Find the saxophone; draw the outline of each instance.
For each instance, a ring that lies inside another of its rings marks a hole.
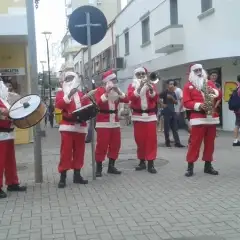
[[[202,92],[204,93],[204,97],[205,101],[204,103],[206,107],[206,114],[207,118],[211,118],[213,117],[214,107],[214,94],[210,93],[209,90],[208,86],[208,82],[207,78],[205,78],[203,83]]]

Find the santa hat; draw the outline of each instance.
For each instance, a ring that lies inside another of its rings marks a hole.
[[[116,78],[117,77],[115,73],[111,70],[108,71],[104,73],[103,72],[102,79],[103,83],[106,83]]]
[[[203,69],[203,66],[200,64],[192,64],[190,68],[190,72],[195,71],[197,69]]]
[[[136,75],[138,73],[143,72],[147,73],[147,69],[143,67],[138,67],[140,68],[136,68],[134,71],[134,75]]]

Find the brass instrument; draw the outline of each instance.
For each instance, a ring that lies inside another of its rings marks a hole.
[[[209,92],[208,82],[207,78],[205,78],[203,83],[202,92],[204,93],[204,97],[205,101],[204,103],[206,108],[206,113],[207,117],[212,118],[214,110],[214,95]]]

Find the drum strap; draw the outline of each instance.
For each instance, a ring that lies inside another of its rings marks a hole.
[[[0,128],[0,132],[9,133],[14,131],[14,128]]]
[[[105,114],[117,114],[118,112],[118,110],[99,110],[100,113]]]
[[[132,108],[133,112],[144,114],[142,113],[155,113],[156,111],[155,107],[154,109],[140,110],[142,109],[133,109]]]

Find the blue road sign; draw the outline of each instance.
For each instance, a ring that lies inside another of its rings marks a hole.
[[[104,38],[107,31],[108,26],[106,18],[104,14],[98,8],[91,6],[88,5],[77,8],[76,10],[72,11],[74,12],[70,15],[69,22],[69,31],[74,40],[83,45],[88,45],[87,30],[87,16],[86,18],[87,13],[89,13],[90,19],[90,27],[91,45],[97,44],[99,42]]]

